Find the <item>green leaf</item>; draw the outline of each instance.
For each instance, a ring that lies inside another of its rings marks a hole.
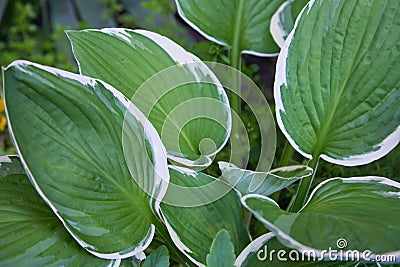
[[[140,112],[115,89],[101,81],[25,61],[15,61],[3,71],[6,109],[11,136],[17,151],[30,179],[41,196],[63,223],[66,228],[82,247],[97,256],[107,258],[125,258],[143,251],[151,241],[155,230],[152,224],[154,220],[153,210],[158,211],[159,200],[165,195],[168,177],[165,151],[156,131]],[[121,146],[123,137],[125,147]]]
[[[96,266],[110,266],[114,261],[100,259],[95,257],[80,247],[64,228],[62,224],[37,193],[26,175],[18,157],[14,156],[1,156],[0,161],[0,241],[1,246],[0,255],[0,266],[81,266],[85,265]]]
[[[271,34],[276,43],[281,47],[283,46],[284,42],[287,38],[294,27],[296,19],[299,14],[304,7],[310,0],[287,0],[280,6],[271,19],[270,28]]]
[[[168,250],[166,246],[163,245],[161,246],[150,254],[146,259],[143,264],[142,267],[168,267],[170,266],[169,261],[169,255]]]
[[[212,243],[210,250],[210,254],[207,255],[206,261],[208,267],[230,267],[234,266],[235,258],[234,247],[230,240],[230,236],[228,232],[224,229],[218,232],[215,238]]]
[[[392,255],[397,258],[387,258],[386,264],[392,261],[400,262],[400,224],[400,184],[389,179],[380,177],[356,177],[354,178],[334,178],[323,182],[314,190],[307,203],[299,213],[292,213],[281,210],[273,200],[259,195],[250,195],[243,197],[242,202],[267,228],[276,234],[280,242],[289,247],[304,251],[315,251],[317,257],[324,257],[326,260],[329,255],[326,251],[332,250],[331,256],[336,255],[337,259],[352,260],[351,255],[344,252],[352,250],[357,251],[360,259],[365,255],[365,259],[370,261],[375,260],[376,255]],[[368,251],[367,254],[360,253]]]
[[[361,266],[354,262],[343,262],[321,261],[322,259],[314,258],[312,253],[307,254],[307,253],[302,254],[296,250],[285,247],[280,243],[273,233],[268,233],[259,237],[250,243],[241,253],[237,258],[235,262],[235,266],[244,267],[263,267],[272,265],[276,267],[309,266],[314,267],[346,267]]]
[[[279,48],[275,43],[269,31],[270,27],[271,17],[278,8],[285,0],[232,0],[228,1],[220,0],[175,0],[179,15],[193,28],[208,39],[222,45],[231,47],[238,46],[238,50],[244,53],[252,54],[260,56],[271,56],[279,53]]]
[[[82,74],[100,79],[110,84],[120,91],[138,107],[156,128],[167,150],[169,158],[176,162],[188,166],[206,166],[210,164],[214,155],[225,145],[230,134],[231,124],[231,117],[228,99],[219,81],[206,65],[197,58],[169,39],[155,33],[142,30],[132,30],[112,28],[100,30],[68,31],[67,34],[71,42],[75,56]]]
[[[250,193],[268,196],[290,185],[300,179],[310,176],[313,172],[311,168],[301,165],[281,167],[267,172],[257,172],[249,170],[241,169],[230,163],[224,162],[219,162],[219,167],[222,173],[222,177],[231,185],[235,187],[238,191],[244,195],[250,194]]]
[[[171,181],[166,195],[161,204],[161,212],[170,235],[176,246],[197,265],[204,265],[206,262],[206,257],[215,237],[220,230],[226,229],[229,234],[236,253],[240,252],[249,242],[249,236],[241,220],[241,207],[238,195],[231,187],[214,178],[203,173],[199,173],[185,169],[180,167],[170,166],[170,175]],[[194,205],[190,206],[190,200]]]
[[[350,166],[366,164],[384,156],[399,143],[400,135],[399,123],[400,119],[400,95],[398,73],[400,66],[400,7],[398,1],[384,0],[349,1],[341,0],[334,1],[316,0],[309,3],[300,15],[295,28],[289,37],[278,58],[274,92],[278,124],[292,145],[299,152],[308,158],[321,156],[325,160],[333,163]]]

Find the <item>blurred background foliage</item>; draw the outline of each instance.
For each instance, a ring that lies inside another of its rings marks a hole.
[[[179,17],[173,0],[0,0],[0,65],[5,66],[17,59],[24,59],[74,72],[78,72],[69,43],[63,31],[70,29],[99,28],[111,27],[138,28],[154,31],[170,38],[205,61],[217,61],[223,63],[229,63],[227,48],[222,47],[205,39],[185,24]],[[314,182],[317,183],[326,178],[339,176],[346,177],[365,175],[374,175],[387,177],[400,181],[400,149],[398,147],[383,158],[370,164],[355,168],[345,167],[321,162],[319,171]],[[262,58],[245,55],[242,61],[242,72],[252,78],[263,92],[273,110],[273,100],[272,91],[275,68],[276,58]],[[248,168],[252,169],[257,163],[260,145],[258,128],[254,117],[244,105],[242,117],[245,123],[250,138],[251,154]],[[4,102],[0,98],[0,154],[11,154],[15,153],[7,132],[6,119],[4,115]],[[279,163],[286,141],[278,128],[278,141],[275,161],[273,167],[279,167]],[[280,197],[281,204],[289,201],[296,189],[297,183],[284,190]],[[289,164],[304,164],[308,162],[295,152]],[[228,160],[229,146],[217,155],[216,160]],[[215,164],[206,170],[211,174],[218,175],[218,168]]]

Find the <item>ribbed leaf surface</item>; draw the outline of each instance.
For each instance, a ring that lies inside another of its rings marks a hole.
[[[192,189],[187,197],[191,199],[195,202],[199,199],[208,203],[194,207],[185,207],[164,203],[161,204],[161,210],[164,217],[165,223],[171,236],[178,248],[196,263],[203,266],[206,262],[206,257],[209,253],[213,241],[219,231],[226,229],[231,237],[231,241],[237,255],[249,242],[249,237],[240,217],[241,211],[241,207],[238,195],[235,191],[231,190],[223,192],[222,197],[216,199],[214,192],[206,186],[214,182],[213,187],[224,190],[228,187],[221,186],[217,184],[223,184],[214,178],[203,173],[197,173],[186,169],[175,167],[170,167],[171,183],[177,186],[185,187]],[[173,190],[174,186],[170,186],[165,197],[166,200],[184,197],[179,193],[186,194],[183,190],[177,191]]]
[[[317,0],[309,3],[300,16],[297,25],[282,50],[278,59],[275,87],[275,96],[278,124],[292,145],[301,153],[308,158],[321,155],[323,159],[333,163],[351,166],[365,164],[382,157],[397,145],[400,139],[400,86],[399,79],[400,59],[400,2],[388,0],[343,1]]]
[[[36,189],[53,210],[80,245],[97,256],[107,258],[117,258],[131,256],[145,249],[154,235],[153,217],[150,195],[161,198],[164,194],[167,180],[163,184],[160,178],[168,179],[166,159],[162,144],[155,130],[139,111],[116,90],[103,82],[78,75],[24,61],[15,61],[4,72],[6,109],[12,138],[25,168]],[[125,159],[122,144],[123,136],[130,152],[130,170]],[[125,121],[124,133],[122,129],[125,112],[130,114]]]
[[[0,244],[1,248],[0,253],[0,266],[16,266],[20,267],[29,266],[81,266],[85,265],[98,266],[110,266],[112,261],[96,258],[81,247],[76,242],[65,229],[61,222],[40,197],[37,193],[26,175],[18,158],[14,156],[8,157],[0,157]]]
[[[273,232],[284,245],[304,251],[315,250],[319,258],[323,250],[338,250],[330,255],[336,255],[337,259],[349,260],[344,253],[340,254],[340,251],[355,250],[359,251],[359,256],[366,250],[370,251],[366,256],[373,260],[379,254],[396,255],[395,259],[386,258],[388,263],[392,261],[400,262],[400,227],[399,223],[400,217],[400,184],[389,179],[378,177],[356,177],[352,178],[333,178],[323,182],[315,189],[304,208],[298,213],[291,213],[280,209],[272,199],[258,195],[250,195],[243,197],[242,202],[269,229]],[[328,258],[328,252],[323,257]]]
[[[231,117],[228,98],[219,82],[212,72],[200,60],[166,37],[148,31],[111,28],[111,29],[75,31],[66,32],[72,44],[75,57],[79,65],[81,73],[88,76],[98,78],[110,84],[121,92],[137,106],[151,122],[157,130],[164,144],[171,159],[187,166],[206,166],[212,163],[210,157],[216,154],[224,145],[229,137],[231,126]]]
[[[238,46],[239,50],[245,53],[253,54],[262,56],[275,54],[279,52],[279,48],[275,43],[269,31],[270,27],[271,17],[278,8],[285,0],[175,0],[180,15],[186,22],[203,35],[210,40],[226,46]]]

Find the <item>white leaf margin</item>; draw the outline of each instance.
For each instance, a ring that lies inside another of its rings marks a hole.
[[[14,162],[14,160],[16,160],[20,161],[20,159],[18,155],[10,154],[12,155],[6,155],[0,156],[0,165],[2,165],[2,163],[8,163],[13,164]],[[12,172],[5,171],[5,172],[0,174],[0,177],[4,175],[18,174],[27,175],[25,172],[25,170],[21,161],[22,168],[20,171]],[[106,266],[112,267],[116,267],[120,266],[121,260],[122,259],[112,259],[112,261]],[[29,179],[30,181],[32,180],[30,179]]]
[[[279,127],[293,148],[303,156],[309,159],[312,159],[312,155],[302,151],[300,147],[287,131],[281,117],[281,112],[285,113],[285,108],[283,104],[281,93],[281,86],[287,86],[286,71],[286,63],[291,43],[294,33],[297,29],[298,25],[298,20],[302,17],[304,13],[308,13],[317,0],[311,0],[302,10],[295,21],[295,25],[282,46],[277,60],[274,86],[273,90],[275,102],[277,123]],[[372,151],[362,154],[354,155],[344,158],[333,158],[321,153],[320,157],[326,161],[332,163],[345,166],[357,166],[367,164],[379,159],[387,154],[399,144],[400,140],[400,124],[395,131],[385,138],[381,143],[375,145],[371,150]]]
[[[241,198],[242,205],[247,209],[252,212],[255,217],[266,226],[269,230],[273,232],[278,239],[283,245],[297,250],[301,252],[307,253],[314,250],[317,258],[322,258],[325,260],[330,260],[329,256],[337,257],[338,260],[341,260],[343,255],[346,255],[346,251],[341,251],[327,255],[326,251],[306,246],[282,231],[275,225],[264,218],[255,211],[254,211],[247,205],[246,200],[250,198],[262,199],[278,207],[280,206],[271,198],[256,194],[250,194]],[[315,187],[306,203],[299,212],[300,213],[307,206],[318,189],[330,181],[339,180],[343,181],[343,183],[364,183],[372,181],[391,186],[399,189],[399,193],[391,192],[385,192],[391,194],[392,193],[400,199],[400,183],[384,177],[370,176],[363,177],[342,178],[338,177],[328,179],[322,182],[317,186]],[[377,257],[388,256],[389,260],[392,256],[396,257],[394,262],[385,261],[384,264],[396,263],[400,263],[400,250],[396,250],[380,254],[379,255],[372,253],[370,255],[371,262],[380,263],[375,261]]]
[[[234,266],[239,267],[241,267],[243,264],[247,259],[251,253],[257,252],[262,248],[264,244],[276,236],[271,232],[268,233],[260,236],[251,242],[237,257]]]
[[[98,83],[102,85],[115,96],[119,103],[126,107],[128,112],[137,119],[138,123],[142,124],[145,131],[145,135],[151,145],[152,150],[154,157],[154,167],[155,179],[152,194],[156,192],[158,186],[158,195],[151,195],[149,203],[152,208],[152,196],[157,200],[154,203],[154,209],[158,215],[160,212],[160,202],[166,193],[169,181],[169,175],[166,157],[166,151],[156,130],[143,114],[121,93],[110,85],[100,80],[81,75],[76,74],[55,68],[23,60],[16,60],[5,68],[2,68],[3,76],[5,71],[12,67],[28,74],[30,72],[23,67],[32,66],[48,72],[59,77],[75,80],[85,86],[87,85],[94,86]],[[51,209],[62,223],[64,227],[77,242],[82,247],[95,256],[104,259],[116,259],[115,266],[118,266],[121,259],[131,257],[141,253],[149,246],[153,239],[155,232],[155,226],[151,225],[145,238],[137,245],[135,249],[123,253],[119,252],[109,253],[105,254],[96,252],[94,247],[82,240],[70,230],[65,221],[51,202],[46,196],[38,185],[21,152],[13,131],[13,123],[10,119],[7,109],[7,102],[5,99],[4,103],[10,136],[27,176],[40,196]],[[3,95],[5,91],[5,79],[3,79]]]
[[[290,185],[298,180],[302,179],[309,176],[313,174],[313,169],[308,166],[304,165],[295,165],[285,166],[270,170],[269,172],[254,171],[240,168],[229,162],[219,161],[218,164],[219,168],[222,173],[222,176],[224,176],[224,173],[228,171],[233,171],[239,173],[241,173],[240,178],[238,178],[236,182],[230,185],[235,186],[240,183],[244,176],[253,176],[249,185],[249,193],[253,192],[260,188],[264,182],[268,179],[268,176],[271,176],[279,180],[290,182],[285,187],[279,186],[275,191],[275,192],[280,190]],[[282,172],[290,172],[299,169],[303,169],[308,173],[298,176],[288,178],[280,176],[275,173]],[[257,175],[264,176],[261,180],[256,177]]]
[[[287,0],[281,5],[271,18],[270,27],[270,32],[275,42],[281,49],[284,44],[285,40],[284,36],[286,33],[281,24],[281,17],[283,12],[288,5],[292,4],[295,0]]]
[[[187,66],[197,80],[202,81],[201,77],[196,72],[194,67],[198,67],[202,71],[204,76],[209,76],[213,82],[212,84],[216,86],[218,94],[221,98],[222,102],[227,108],[227,115],[226,130],[224,141],[222,143],[214,152],[207,155],[202,155],[206,160],[206,164],[197,164],[195,159],[194,161],[168,154],[168,158],[180,164],[190,167],[204,167],[210,165],[212,162],[212,157],[222,150],[230,137],[232,125],[232,117],[229,104],[229,99],[222,85],[214,73],[210,70],[208,66],[201,61],[198,57],[188,52],[179,45],[165,36],[146,30],[137,29],[132,31],[146,37],[154,42],[159,46],[175,61],[180,64]],[[146,84],[147,80],[143,83]]]
[[[197,168],[203,168],[208,166],[212,163],[212,159],[216,154],[222,150],[230,138],[232,126],[232,116],[230,110],[230,104],[229,99],[222,85],[214,73],[209,68],[206,64],[193,54],[188,52],[179,45],[170,39],[160,34],[146,30],[138,29],[133,30],[125,28],[105,28],[101,29],[85,29],[84,32],[100,32],[115,36],[130,45],[132,36],[128,34],[130,32],[144,36],[155,43],[169,55],[173,61],[174,61],[178,64],[187,66],[193,75],[198,81],[203,81],[194,68],[197,67],[202,71],[204,75],[210,77],[216,87],[222,103],[227,107],[227,114],[226,131],[226,135],[222,143],[214,152],[207,155],[201,155],[204,159],[206,163],[200,164],[195,160],[191,160],[171,154],[167,152],[167,157],[172,160],[172,161],[185,166]],[[70,39],[73,54],[78,66],[79,72],[82,76],[81,65],[78,58],[75,54],[74,45]],[[146,84],[154,75],[148,78],[141,86]],[[138,88],[139,91],[141,87]]]
[[[179,2],[179,0],[175,0],[177,11],[180,17],[191,27],[207,39],[220,45],[228,47],[231,46],[227,43],[210,35],[206,33],[202,30],[194,23],[186,17],[185,13],[183,11],[181,6]],[[252,50],[241,50],[240,53],[243,54],[247,54],[256,56],[261,57],[274,57],[278,55],[280,53],[263,53]]]

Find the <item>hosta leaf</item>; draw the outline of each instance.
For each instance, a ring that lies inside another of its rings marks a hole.
[[[161,246],[150,254],[146,259],[143,264],[142,267],[168,267],[170,266],[169,261],[169,254],[168,250],[166,246],[163,245]]]
[[[302,165],[282,167],[266,172],[257,172],[249,170],[241,169],[230,163],[224,162],[219,162],[219,167],[222,173],[222,177],[244,195],[252,193],[261,195],[268,196],[290,185],[300,179],[311,175],[313,171],[311,168]]]
[[[321,183],[312,193],[307,203],[299,213],[292,213],[281,210],[273,200],[259,195],[250,195],[243,197],[242,202],[268,229],[275,233],[280,241],[285,245],[303,251],[308,251],[312,250],[316,252],[317,257],[328,257],[328,253],[323,254],[323,250],[336,250],[336,253],[332,252],[331,256],[336,255],[338,259],[351,260],[351,254],[344,253],[351,250],[359,251],[358,256],[362,259],[361,252],[370,251],[365,255],[367,260],[375,260],[375,255],[392,255],[392,258],[386,258],[387,262],[400,261],[400,227],[399,223],[400,217],[400,184],[389,179],[378,177],[356,177],[354,178],[334,178]]]
[[[6,108],[11,135],[18,153],[30,179],[41,196],[56,214],[79,244],[90,252],[100,257],[109,258],[129,257],[145,249],[152,239],[154,232],[152,207],[157,211],[158,201],[154,201],[150,196],[161,198],[165,194],[168,175],[165,152],[156,131],[140,112],[115,89],[101,81],[25,61],[15,61],[3,71]],[[122,136],[125,140],[125,150],[129,150],[128,166],[123,153]],[[129,114],[123,122],[125,111]]]
[[[398,105],[400,98],[398,71],[400,67],[400,2],[388,0],[344,1],[315,0],[309,3],[299,17],[296,26],[279,55],[274,91],[278,123],[290,142],[300,153],[309,158],[321,155],[323,159],[333,163],[351,166],[365,164],[384,156],[399,143],[400,135],[400,106]]]
[[[188,24],[208,39],[224,46],[238,46],[238,50],[247,53],[262,56],[274,55],[279,52],[279,48],[275,43],[269,31],[271,18],[274,13],[284,1],[284,0],[208,0],[175,0],[179,14]]]
[[[230,236],[233,245],[237,254],[249,243],[249,236],[240,218],[241,207],[238,195],[233,189],[214,178],[203,173],[199,173],[182,168],[170,166],[170,172],[171,182],[161,207],[164,220],[171,237],[178,248],[185,254],[195,263],[202,266],[206,263],[206,257],[214,239],[219,231],[226,229]],[[200,204],[197,206],[178,206],[177,203],[169,204],[168,203],[180,198]]]
[[[282,48],[284,42],[294,27],[296,18],[304,7],[310,0],[287,0],[281,5],[272,17],[270,25],[271,34],[276,43]]]
[[[71,31],[67,33],[72,45],[74,53],[82,74],[100,79],[112,85],[134,103],[148,118],[157,130],[167,150],[170,159],[187,166],[208,166],[211,162],[211,157],[217,153],[224,145],[229,137],[231,126],[231,117],[228,98],[219,82],[212,72],[197,58],[172,41],[158,34],[142,30],[113,29],[75,31]]]
[[[210,254],[208,254],[206,259],[208,267],[233,267],[235,260],[234,247],[230,241],[230,237],[228,232],[224,228],[222,230],[218,232],[215,238],[212,243],[210,250]]]
[[[323,261],[317,258],[313,258],[313,254],[301,253],[293,249],[288,248],[282,245],[277,239],[273,233],[268,233],[259,237],[250,243],[241,253],[237,258],[235,262],[235,266],[242,267],[262,267],[269,266],[268,264],[278,267],[306,266],[315,267],[343,267],[364,266],[362,265],[358,265],[354,262],[341,262]]]
[[[85,265],[98,266],[111,266],[113,261],[96,258],[80,247],[65,229],[57,217],[39,196],[25,174],[24,170],[19,160],[16,156],[2,156],[0,162],[0,266],[81,266]]]

